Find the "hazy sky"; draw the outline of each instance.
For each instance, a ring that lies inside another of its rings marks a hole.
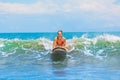
[[[59,29],[61,29],[64,31],[71,32],[98,31],[120,31],[120,0],[0,0],[0,32],[55,32]]]

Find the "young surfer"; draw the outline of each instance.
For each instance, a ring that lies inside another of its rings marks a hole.
[[[66,44],[66,40],[62,35],[63,31],[62,33],[62,30],[60,30],[57,32],[58,34],[57,38],[56,36],[53,42],[53,49],[58,47],[63,48],[67,50]]]

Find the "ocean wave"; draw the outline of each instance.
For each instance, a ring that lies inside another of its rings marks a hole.
[[[85,35],[84,35],[80,37],[73,37],[72,39],[68,39],[67,42],[67,46],[69,50],[69,51],[67,52],[75,54],[73,53],[77,52],[77,54],[80,54],[81,53],[87,56],[93,56],[97,58],[101,58],[100,59],[104,58],[108,56],[111,56],[116,55],[116,56],[120,55],[120,37],[118,36],[106,34],[97,36],[98,37],[91,38],[87,38],[85,33]],[[3,57],[7,56],[6,57],[13,54],[17,54],[36,53],[34,52],[38,53],[48,51],[49,53],[52,49],[52,41],[46,38],[40,38],[38,39],[25,40],[19,39],[0,39],[0,55],[5,56]]]

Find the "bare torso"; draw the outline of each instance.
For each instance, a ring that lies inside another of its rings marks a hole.
[[[62,37],[62,38],[59,39],[57,36],[54,40],[53,47],[54,48],[59,47],[66,48],[66,39]]]

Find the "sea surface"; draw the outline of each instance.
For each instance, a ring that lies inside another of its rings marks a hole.
[[[67,56],[65,60],[61,62],[55,62],[51,60],[52,47],[53,41],[55,36],[57,36],[57,33],[53,32],[44,32],[42,33],[0,33],[0,80],[120,80],[120,32],[64,32],[63,35],[66,38],[67,42],[68,51]]]

